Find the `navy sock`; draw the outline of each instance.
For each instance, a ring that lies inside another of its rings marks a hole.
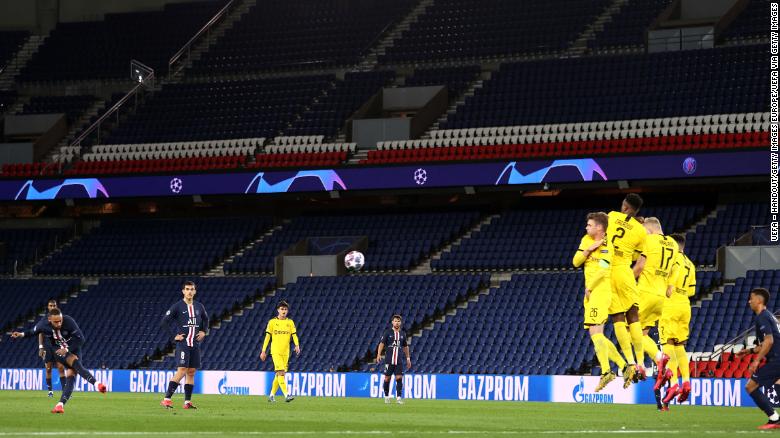
[[[51,377],[47,377],[46,380],[46,384],[49,392],[53,391],[52,390],[52,379]]]
[[[403,391],[402,393],[403,387],[403,379],[397,379],[396,382],[396,394],[398,398],[402,397]]]
[[[186,384],[184,385],[185,397],[185,401],[191,401],[191,397],[193,392],[194,385],[192,384]]]
[[[76,380],[75,376],[71,376],[66,378],[66,380],[60,400],[60,402],[64,404],[68,401],[71,396],[75,386],[75,380]]]
[[[768,417],[774,414],[775,411],[771,403],[767,397],[759,388],[749,394],[755,403]]]
[[[176,391],[179,385],[179,383],[178,382],[170,381],[168,387],[164,397],[170,399],[175,391]]]
[[[388,397],[389,395],[390,384],[389,380],[386,380],[383,385],[383,386],[385,397]]]
[[[81,361],[77,359],[73,361],[71,366],[81,377],[89,383],[95,385],[96,381],[95,377],[85,368],[84,368],[80,362]]]

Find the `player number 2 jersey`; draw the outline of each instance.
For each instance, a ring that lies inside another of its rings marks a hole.
[[[612,248],[612,258],[611,265],[614,267],[630,266],[634,258],[634,253],[643,251],[647,233],[643,225],[634,218],[622,213],[615,211],[611,211],[608,215],[609,221],[608,223],[607,236],[609,244]]]

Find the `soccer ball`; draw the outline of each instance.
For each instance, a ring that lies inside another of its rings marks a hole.
[[[361,252],[357,251],[352,251],[345,255],[344,262],[346,269],[351,272],[355,272],[361,270],[365,263],[365,257]]]

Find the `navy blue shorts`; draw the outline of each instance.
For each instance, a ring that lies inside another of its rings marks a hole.
[[[403,365],[399,363],[400,364],[395,364],[385,363],[384,374],[384,375],[389,377],[390,376],[394,375],[398,377],[404,376],[403,375]]]
[[[58,362],[67,368],[70,368],[67,363],[66,360],[71,354],[75,355],[80,359],[78,360],[83,360],[82,354],[82,350],[79,346],[79,348],[70,348],[69,353],[64,356],[60,356],[56,353],[56,349],[50,352],[54,358],[53,362]]]
[[[45,353],[45,357],[43,358],[43,362],[46,363],[52,363],[56,362],[55,355],[52,350],[48,348],[44,348]]]
[[[767,362],[751,375],[751,379],[758,383],[761,387],[772,386],[778,380],[780,380],[780,360],[772,360]]]
[[[175,354],[176,366],[179,368],[183,367],[186,368],[192,368],[199,369],[201,366],[201,359],[200,348],[197,346],[192,347],[186,346],[186,343],[182,342],[178,342],[176,348]]]

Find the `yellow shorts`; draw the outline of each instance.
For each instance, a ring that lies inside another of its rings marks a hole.
[[[658,321],[660,320],[666,298],[663,296],[655,294],[651,292],[642,291],[640,292],[639,313],[639,320],[643,329],[655,326]]]
[[[662,313],[659,323],[659,338],[661,344],[665,344],[669,341],[680,343],[686,342],[689,337],[689,328],[691,316],[691,308],[689,304],[683,303],[673,303],[667,300]]]
[[[639,294],[637,284],[630,266],[623,266],[621,267],[613,267],[611,272],[612,298],[609,310],[609,314],[615,314],[627,312],[633,306],[638,305],[639,299]]]
[[[591,291],[590,297],[583,300],[584,310],[584,327],[587,328],[592,325],[602,325],[606,323],[609,315],[609,306],[612,298],[611,289],[609,283],[603,281],[603,284]]]
[[[274,364],[274,371],[282,371],[286,372],[288,368],[289,354],[281,353],[273,353],[272,351],[272,356]]]

